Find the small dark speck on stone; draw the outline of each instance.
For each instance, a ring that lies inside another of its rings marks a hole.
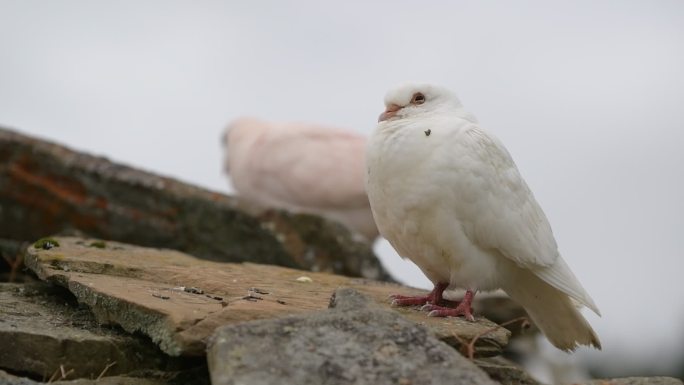
[[[250,294],[241,298],[244,300],[251,301],[251,302],[255,302],[259,300],[263,300],[263,298],[261,297]]]
[[[185,287],[183,290],[186,292],[194,294],[204,294],[204,291],[201,289],[194,287]]]
[[[431,129],[429,129],[425,131],[424,132],[426,136],[430,136],[431,132]]]
[[[58,241],[52,238],[42,238],[34,243],[34,247],[37,249],[41,249],[47,250],[51,249],[54,247],[58,247],[60,246]]]
[[[286,304],[286,302],[282,300],[276,300],[277,303],[284,305]]]
[[[254,292],[258,294],[266,295],[270,294],[270,293],[264,290],[257,288],[253,287],[248,290]]]

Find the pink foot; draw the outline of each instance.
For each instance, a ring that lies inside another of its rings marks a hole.
[[[424,296],[415,296],[393,295],[390,296],[393,306],[411,306],[431,304],[456,307],[457,302],[447,300],[442,297],[444,291],[449,285],[445,283],[438,283],[428,295]]]
[[[451,317],[464,316],[469,321],[475,321],[475,320],[472,314],[472,308],[471,306],[474,295],[473,291],[468,290],[465,294],[462,302],[458,304],[455,308],[449,308],[431,304],[426,304],[420,310],[429,311],[428,316],[433,317]]]

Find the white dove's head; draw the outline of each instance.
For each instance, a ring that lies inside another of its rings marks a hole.
[[[429,84],[421,83],[405,83],[390,90],[386,93],[384,101],[386,109],[379,117],[378,121],[396,120],[421,114],[433,112],[446,109],[451,110],[462,110],[462,105],[459,99],[452,92],[445,88]]]

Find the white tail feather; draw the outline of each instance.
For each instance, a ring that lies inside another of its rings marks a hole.
[[[565,293],[581,304],[594,311],[597,315],[601,316],[600,310],[572,272],[565,261],[561,258],[558,258],[554,265],[542,268],[534,269],[533,272],[543,280],[554,287]]]
[[[561,350],[572,351],[579,345],[593,346],[598,349],[602,349],[599,338],[571,300],[569,296],[545,282],[529,271],[520,268],[512,279],[502,287],[510,297],[524,307],[531,319],[539,328],[552,344]]]

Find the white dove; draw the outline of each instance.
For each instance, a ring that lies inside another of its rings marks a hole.
[[[341,129],[336,129],[301,123],[272,123],[252,118],[242,118],[234,121],[227,128],[223,138],[225,151],[224,169],[228,173],[239,196],[259,206],[284,209],[290,211],[320,215],[341,223],[372,241],[377,237],[378,231],[373,219],[364,185],[364,171],[366,140],[364,136]]]
[[[575,302],[588,307],[600,315],[598,308],[559,254],[551,228],[546,217],[504,146],[495,136],[481,128],[474,117],[464,110],[458,98],[446,89],[428,84],[406,84],[389,91],[385,97],[386,111],[380,115],[379,122],[368,142],[366,186],[373,214],[381,235],[389,241],[400,255],[413,261],[434,284],[433,292],[423,297],[392,296],[394,306],[424,305],[430,316],[463,316],[473,321],[471,303],[476,292],[501,289],[525,308],[532,320],[558,349],[572,351],[579,345],[592,345],[600,350],[599,338],[578,310]],[[463,300],[456,306],[441,296],[446,288],[461,288],[466,290]]]

